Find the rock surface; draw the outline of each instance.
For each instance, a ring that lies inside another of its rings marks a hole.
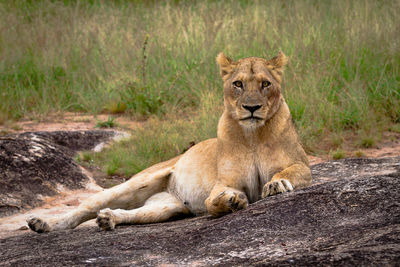
[[[266,198],[251,205],[247,209],[216,219],[205,217],[193,218],[159,224],[122,226],[111,232],[104,232],[95,227],[83,227],[79,229],[41,234],[32,233],[0,240],[0,264],[17,266],[34,265],[48,266],[83,265],[109,266],[113,265],[128,265],[153,266],[162,264],[207,266],[214,265],[230,266],[269,265],[352,265],[356,266],[373,265],[387,265],[394,266],[400,262],[400,157],[376,159],[349,159],[318,164],[312,167],[314,182],[313,186],[292,192]]]
[[[63,131],[51,132],[36,132],[0,137],[0,217],[21,211],[39,205],[43,196],[50,196],[58,193],[60,188],[76,189],[81,188],[87,183],[88,177],[83,173],[81,168],[76,164],[72,158],[76,151],[81,150],[87,150],[92,148],[99,143],[107,140],[114,136],[115,132],[97,130],[99,131],[83,131],[67,132]]]

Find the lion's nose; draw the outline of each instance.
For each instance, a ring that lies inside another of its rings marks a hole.
[[[261,108],[263,106],[261,105],[253,105],[255,106],[242,105],[243,108],[249,111],[253,114],[254,112],[255,111]]]

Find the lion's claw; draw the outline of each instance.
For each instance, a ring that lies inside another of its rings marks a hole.
[[[114,229],[116,224],[115,221],[115,217],[112,210],[108,208],[106,209],[104,209],[99,212],[97,217],[96,222],[100,228],[107,231],[112,230]]]
[[[248,201],[245,193],[227,190],[222,192],[216,197],[216,198],[212,200],[212,208],[213,209],[209,210],[210,214],[217,217],[225,214],[243,209],[247,207],[248,205]]]
[[[275,194],[283,193],[289,191],[293,191],[293,187],[291,183],[286,179],[279,179],[281,180],[273,181],[269,182],[264,185],[262,194],[262,198],[264,198],[268,196],[277,195]]]
[[[46,222],[39,218],[35,217],[32,217],[27,219],[28,227],[29,225],[30,229],[38,233],[50,232],[50,227]]]

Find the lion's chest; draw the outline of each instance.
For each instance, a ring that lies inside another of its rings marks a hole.
[[[253,154],[249,163],[243,170],[241,177],[243,185],[243,190],[246,194],[250,203],[257,201],[261,198],[261,195],[263,187],[271,178],[275,172],[272,167],[269,163],[269,161],[264,158],[260,158],[257,154]]]

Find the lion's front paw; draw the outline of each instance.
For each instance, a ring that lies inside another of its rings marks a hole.
[[[101,228],[104,230],[112,230],[114,229],[116,224],[115,221],[115,216],[112,210],[108,208],[99,211],[96,221],[96,222],[100,228]]]
[[[287,180],[285,179],[281,179],[277,181],[272,181],[265,184],[263,188],[262,197],[263,198],[285,192],[289,191],[293,191],[293,187],[291,183]]]
[[[43,220],[39,218],[35,217],[31,217],[27,219],[28,227],[29,225],[30,229],[38,233],[50,232],[51,230],[49,225]]]
[[[216,198],[212,200],[212,204],[210,210],[209,208],[209,213],[213,216],[217,217],[229,213],[242,209],[246,208],[248,205],[248,201],[246,196],[244,193],[240,192],[231,191],[227,190],[220,193]]]

